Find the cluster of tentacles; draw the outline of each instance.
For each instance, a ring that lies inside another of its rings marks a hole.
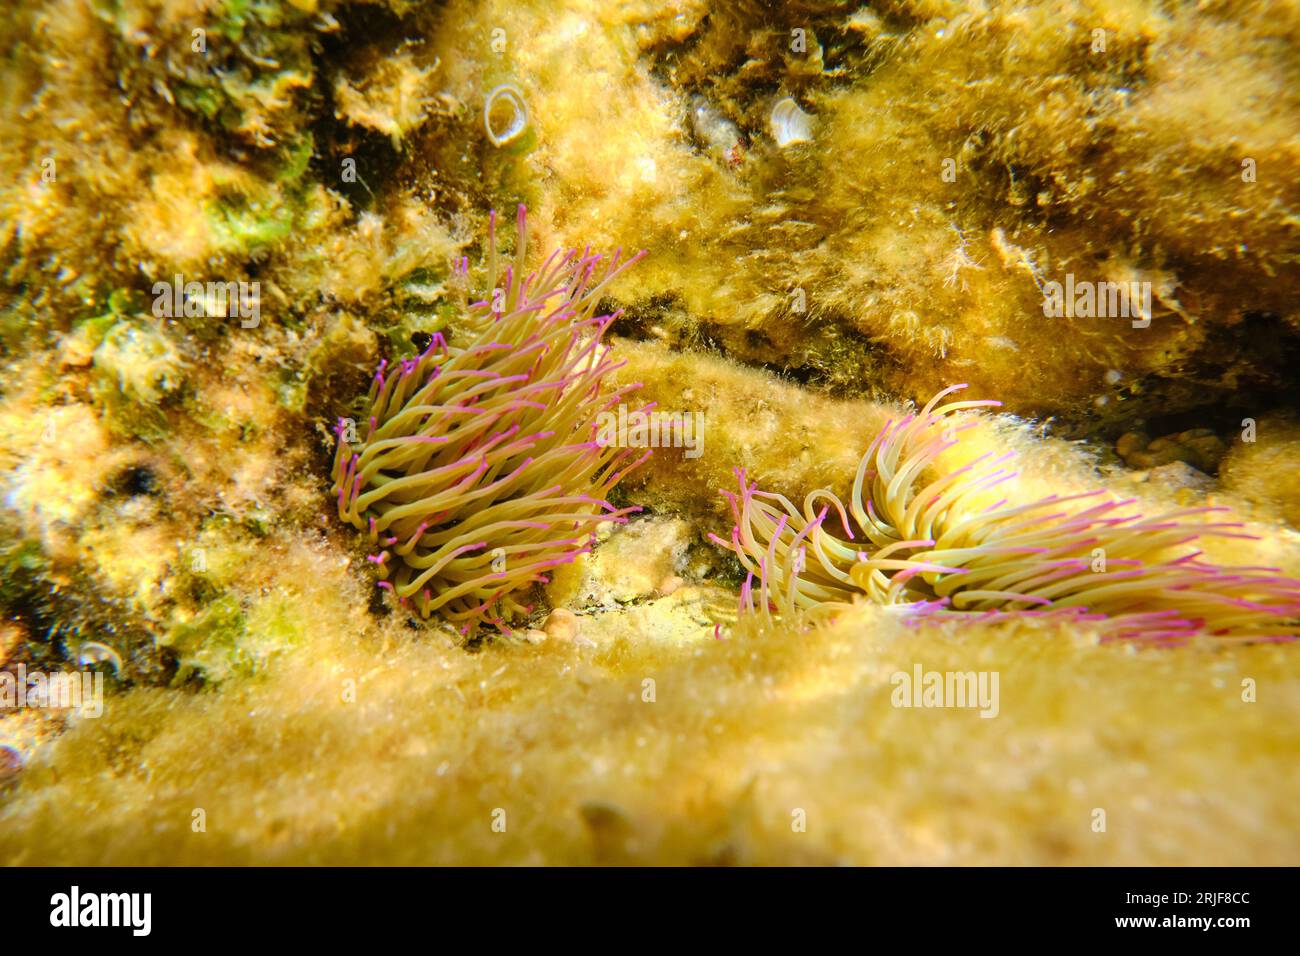
[[[784,496],[762,492],[738,469],[739,493],[726,492],[735,520],[730,540],[712,539],[735,554],[749,573],[741,594],[741,614],[826,617],[861,599],[899,608],[915,621],[956,614],[1096,620],[1105,637],[1178,644],[1197,634],[1264,640],[1292,639],[1300,632],[1300,582],[1271,567],[1220,567],[1204,562],[1194,542],[1209,536],[1244,537],[1240,524],[1211,520],[1218,507],[1187,508],[1152,517],[1135,510],[1135,499],[1117,500],[1101,490],[1020,504],[991,499],[990,490],[1017,476],[1005,466],[1008,457],[989,453],[942,474],[935,463],[975,421],[963,420],[963,410],[1000,405],[990,401],[939,402],[963,385],[940,392],[919,413],[889,422],[873,440],[858,468],[848,506],[824,488],[808,495],[800,511]]]
[[[340,418],[332,477],[340,519],[367,533],[378,552],[369,556],[384,587],[427,617],[437,612],[469,632],[483,622],[508,630],[507,619],[532,611],[520,595],[536,582],[547,582],[547,571],[588,551],[591,533],[600,522],[623,522],[635,508],[617,508],[606,499],[614,485],[645,458],[630,460],[633,452],[595,441],[596,417],[639,385],[606,391],[602,382],[619,365],[609,359],[601,338],[617,315],[593,316],[597,301],[610,282],[634,261],[576,252],[552,253],[539,269],[525,276],[526,219],[521,205],[514,262],[500,274],[493,217],[487,266],[489,297],[468,307],[483,332],[465,347],[450,347],[442,335],[434,335],[424,352],[392,369],[382,363],[371,384],[363,438],[352,421]]]

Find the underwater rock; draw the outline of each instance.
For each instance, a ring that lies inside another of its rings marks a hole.
[[[1061,501],[1105,486],[1145,515],[1214,506],[1244,537],[1204,537],[1205,565],[1300,570],[1300,432],[1294,418],[1300,334],[1295,4],[1135,5],[1095,2],[827,4],[297,0],[287,3],[30,0],[7,11],[0,76],[0,518],[0,661],[105,672],[103,717],[76,721],[39,709],[0,713],[0,863],[105,864],[1293,864],[1300,859],[1300,811],[1289,769],[1300,756],[1294,644],[1240,640],[1146,652],[1106,642],[1103,621],[1025,614],[906,615],[850,597],[823,619],[754,627],[735,611],[755,549],[724,549],[734,468],[800,508],[818,488],[847,501],[873,438],[954,381],[1007,403],[960,434],[961,447],[898,482],[925,491],[951,461],[1016,455],[1018,503]],[[412,353],[458,354],[494,328],[490,303],[544,264],[539,247],[650,251],[590,306],[612,317],[590,361],[628,364],[597,377],[698,428],[693,449],[667,442],[611,492],[610,510],[639,517],[574,546],[576,559],[517,600],[516,630],[461,635],[442,613],[375,597],[376,557],[394,574],[406,539],[368,548],[369,524],[419,471],[377,449],[357,528],[340,525],[328,500],[338,418],[353,419],[364,455],[370,375],[384,361],[394,390]],[[1005,694],[997,720],[892,706],[890,674],[996,671]],[[533,233],[504,282],[490,264],[489,211],[527,203]],[[504,794],[527,794],[522,841],[482,825]],[[255,288],[256,324],[213,304],[207,288]],[[151,315],[155,283],[204,290]],[[208,838],[189,830],[197,793],[210,805]],[[1109,838],[1089,829],[1088,808],[1114,807]],[[1245,598],[1224,631],[1265,613]],[[1002,554],[1003,578],[1034,572]]]

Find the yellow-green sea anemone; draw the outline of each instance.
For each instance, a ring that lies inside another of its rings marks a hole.
[[[632,451],[595,441],[596,416],[639,386],[603,391],[602,382],[616,367],[601,339],[618,314],[594,316],[597,301],[614,278],[639,258],[553,252],[536,272],[524,274],[527,234],[524,209],[520,205],[515,259],[501,275],[493,224],[489,240],[487,298],[468,307],[483,331],[465,347],[450,347],[441,334],[434,335],[424,352],[391,370],[383,363],[371,384],[365,438],[357,439],[353,423],[340,419],[333,475],[340,519],[366,532],[379,551],[368,558],[378,569],[380,584],[426,617],[437,613],[470,631],[483,622],[507,628],[506,618],[532,610],[518,596],[533,583],[545,581],[547,571],[588,551],[590,534],[600,522],[622,522],[635,507],[617,508],[607,500],[612,487],[645,457],[631,461]]]
[[[832,492],[821,488],[808,495],[801,510],[782,495],[760,492],[738,469],[739,494],[727,493],[735,520],[730,541],[712,537],[737,556],[749,574],[741,593],[742,611],[761,615],[832,614],[858,599],[898,606],[923,617],[959,612],[1073,617],[1099,621],[1106,636],[1175,644],[1197,634],[1236,638],[1287,639],[1300,633],[1300,583],[1269,567],[1220,567],[1203,562],[1195,544],[1203,536],[1244,536],[1237,523],[1208,520],[1219,508],[1199,506],[1150,517],[1099,490],[1024,503],[991,500],[991,490],[1016,476],[991,452],[948,472],[937,471],[936,461],[973,422],[958,423],[960,411],[998,405],[990,401],[939,402],[962,385],[938,393],[919,413],[885,425],[860,461],[848,507]],[[826,527],[832,511],[842,536]]]

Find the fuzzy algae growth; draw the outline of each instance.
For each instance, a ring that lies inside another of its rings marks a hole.
[[[846,500],[872,436],[953,381],[1007,403],[960,434],[962,460],[1017,452],[1016,499],[1031,502],[1107,487],[1149,513],[1214,506],[1253,537],[1205,539],[1206,562],[1300,570],[1300,444],[1294,420],[1300,265],[1300,105],[1295,88],[1300,10],[1293,2],[1174,7],[1095,0],[833,4],[410,2],[38,1],[13,10],[0,27],[0,243],[0,668],[105,670],[105,712],[93,720],[50,708],[0,709],[0,860],[9,863],[1295,863],[1300,860],[1300,695],[1294,646],[1244,642],[1139,652],[1092,622],[1031,618],[905,620],[888,609],[852,604],[827,620],[752,627],[734,616],[743,564],[708,538],[728,535],[733,468],[795,501],[822,487]],[[610,495],[610,507],[643,511],[536,585],[513,632],[467,640],[436,613],[425,624],[374,591],[374,564],[328,498],[339,417],[364,422],[372,369],[445,342],[462,349],[481,329],[459,304],[458,275],[487,279],[488,210],[527,204],[536,248],[644,248],[651,254],[594,303],[622,360],[608,387],[707,423],[702,456],[663,446]],[[895,706],[892,678],[916,667],[1000,675],[999,713]],[[151,288],[174,280],[259,283],[260,322],[246,327],[232,310],[154,315]],[[1045,314],[1044,288],[1075,282],[1148,284],[1149,315]],[[526,107],[527,131],[500,143],[505,115],[487,100],[505,87]],[[112,649],[120,669],[80,653],[86,645]],[[485,825],[495,807],[509,815],[506,835]]]

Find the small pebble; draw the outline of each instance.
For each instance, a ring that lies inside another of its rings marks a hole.
[[[544,625],[545,632],[549,637],[561,641],[570,641],[576,638],[579,628],[576,615],[570,610],[563,608],[557,608],[551,612]]]
[[[685,583],[684,579],[677,575],[668,575],[659,583],[656,589],[659,595],[664,596],[670,595],[682,587]]]

